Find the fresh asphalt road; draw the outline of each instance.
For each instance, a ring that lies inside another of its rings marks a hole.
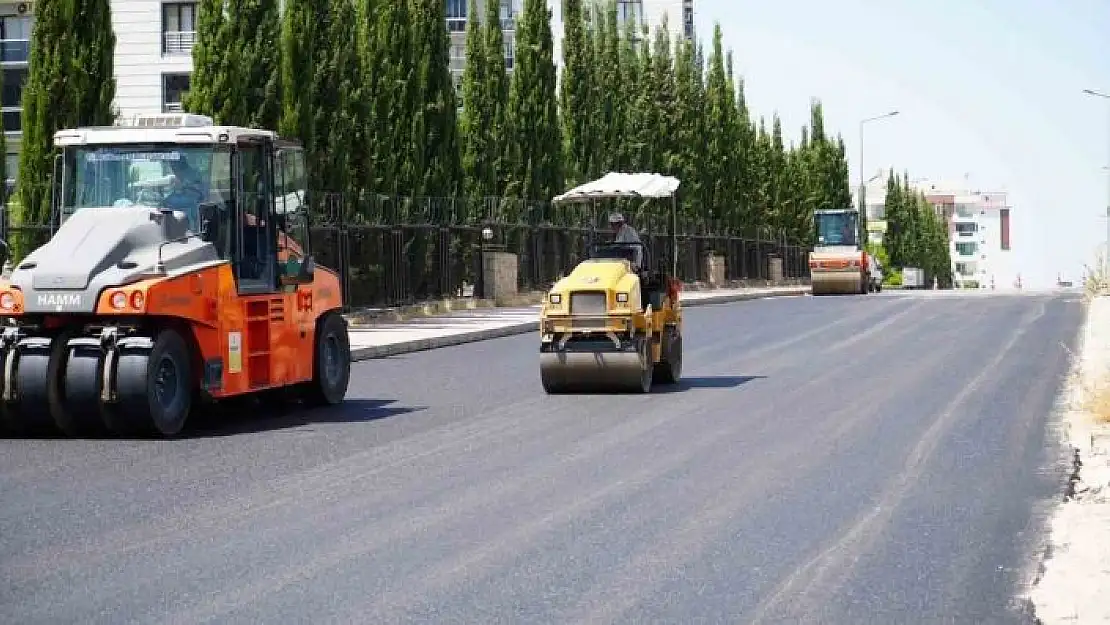
[[[648,395],[545,396],[538,382],[537,336],[526,335],[355,364],[349,402],[340,409],[265,417],[246,414],[227,425],[205,424],[190,438],[174,441],[0,440],[0,623],[486,622],[975,623],[1028,621],[1013,597],[1034,572],[1047,504],[1060,496],[1065,478],[1060,453],[1046,430],[1082,313],[1075,296],[928,297],[886,293],[879,296],[775,299],[688,309],[683,384]]]

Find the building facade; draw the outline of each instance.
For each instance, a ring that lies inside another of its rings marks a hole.
[[[1019,277],[1013,269],[1011,235],[1011,207],[1006,193],[974,190],[961,186],[927,183],[917,185],[937,213],[947,221],[949,229],[949,247],[955,288],[984,289],[1009,289]]]

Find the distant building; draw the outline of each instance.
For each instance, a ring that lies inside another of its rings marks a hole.
[[[922,179],[910,180],[910,187],[923,193],[936,212],[948,225],[950,243],[949,248],[955,287],[985,289],[998,288],[1015,283],[1016,276],[1011,265],[1011,209],[1005,192],[988,192],[972,189],[966,181],[959,183],[943,183]],[[867,211],[869,242],[881,243],[887,230],[885,200],[888,172],[880,171],[867,181],[865,194]],[[857,191],[854,205],[859,204]]]
[[[1006,192],[993,192],[969,189],[966,185],[946,185],[926,182],[917,186],[940,216],[948,222],[954,284],[955,288],[990,289],[1014,283],[1018,276],[1012,267],[1011,222],[1011,208]]]

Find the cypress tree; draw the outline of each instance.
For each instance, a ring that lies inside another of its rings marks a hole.
[[[706,115],[707,132],[705,149],[708,186],[706,190],[707,205],[703,218],[713,223],[723,219],[731,203],[733,186],[730,176],[732,154],[735,148],[730,131],[731,119],[735,106],[734,95],[728,84],[720,23],[714,27],[713,44],[706,83]]]
[[[508,195],[534,201],[546,201],[562,190],[561,164],[562,142],[557,109],[556,72],[552,54],[553,46],[550,24],[551,16],[544,0],[525,0],[522,20],[517,25],[515,62],[511,82],[507,114],[510,131],[507,138],[512,149]]]
[[[453,80],[449,68],[449,41],[446,25],[445,3],[441,0],[413,0],[414,60],[417,70],[415,99],[417,106],[414,112],[411,141],[414,148],[415,195],[443,197],[461,191],[456,97]]]
[[[563,0],[564,39],[563,44],[563,71],[560,87],[560,109],[562,113],[566,175],[570,186],[584,182],[593,170],[593,140],[595,136],[594,122],[593,81],[592,43],[587,39],[586,20],[582,8],[582,0]]]
[[[353,195],[358,192],[357,168],[360,156],[352,149],[357,143],[357,133],[364,121],[360,113],[362,78],[360,52],[357,42],[358,24],[356,8],[351,0],[331,0],[324,40],[327,46],[322,52],[314,82],[317,101],[314,123],[319,149],[315,155],[320,165],[317,178],[319,190]]]
[[[53,135],[58,130],[69,127],[110,124],[117,117],[112,105],[115,94],[114,61],[115,34],[111,26],[111,10],[109,0],[85,0],[80,3],[46,0],[36,4],[36,24],[31,37],[28,78],[23,91],[22,134],[18,183],[20,202],[12,220],[14,224],[46,224],[50,218],[50,183],[53,172]],[[18,258],[26,251],[22,242],[13,242],[13,255]]]
[[[328,0],[286,0],[285,9],[282,21],[281,58],[282,83],[297,87],[282,90],[282,113],[279,127],[282,135],[299,140],[305,148],[306,157],[311,156],[316,143],[312,112],[313,108],[317,62],[322,57],[321,46],[325,41],[322,36],[328,25]]]
[[[225,34],[222,40],[230,46],[224,59],[227,64],[222,70],[230,76],[229,86],[234,89],[234,98],[228,101],[222,112],[225,123],[271,130],[277,129],[282,115],[281,73],[281,24],[278,0],[228,0],[228,19],[224,24]]]
[[[466,33],[466,62],[462,79],[462,111],[460,120],[461,162],[465,180],[464,189],[467,196],[474,198],[493,195],[495,183],[491,180],[489,150],[490,145],[489,122],[492,112],[492,96],[486,92],[486,71],[487,55],[483,38],[483,23],[477,18],[478,6],[477,0],[468,0],[468,19]]]
[[[411,144],[417,89],[414,64],[411,15],[407,1],[390,1],[377,4],[371,36],[365,41],[368,64],[373,68],[371,78],[373,87],[369,95],[371,104],[373,129],[369,146],[372,187],[376,192],[392,195],[410,193],[415,186],[412,156],[414,148]]]
[[[183,108],[191,112],[211,116],[216,124],[224,123],[227,117],[227,108],[236,95],[231,90],[235,77],[228,70],[230,64],[237,61],[229,58],[235,52],[229,48],[226,24],[229,18],[225,12],[225,0],[199,0],[197,7],[196,26],[196,41],[192,49],[193,69],[191,76],[189,92],[183,96]]]
[[[484,90],[490,106],[490,122],[486,129],[489,142],[490,176],[493,185],[488,193],[494,195],[501,194],[505,189],[508,163],[509,147],[507,139],[507,107],[509,83],[507,75],[505,41],[500,19],[499,3],[486,1],[486,15],[482,37],[486,57],[484,66],[485,70],[485,86]]]

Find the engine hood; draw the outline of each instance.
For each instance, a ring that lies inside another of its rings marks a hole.
[[[159,258],[159,247],[167,273],[195,264],[219,260],[215,248],[196,237],[160,247],[163,243],[184,237],[188,232],[188,218],[181,212],[165,213],[153,208],[129,206],[123,207],[84,208],[71,215],[56,232],[50,241],[24,258],[11,274],[10,283],[23,291],[26,312],[94,312],[99,294],[104,288],[123,285],[153,274]],[[66,297],[46,296],[64,291]]]
[[[596,259],[580,263],[570,274],[559,281],[553,287],[553,291],[602,290],[608,290],[615,289],[621,286],[627,276],[633,276],[628,262],[620,259]]]

